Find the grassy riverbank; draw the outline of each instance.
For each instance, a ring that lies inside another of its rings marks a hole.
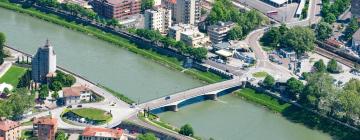
[[[178,70],[179,71],[183,71],[184,69],[182,66],[180,61],[175,58],[162,55],[153,51],[138,48],[135,44],[131,43],[129,40],[125,39],[113,34],[104,32],[94,27],[90,26],[85,26],[78,24],[74,22],[68,21],[58,16],[51,14],[47,14],[36,10],[32,8],[25,9],[18,5],[12,3],[4,2],[4,0],[0,0],[0,7],[26,14],[50,22],[60,25],[64,27],[90,35],[102,40],[109,42],[116,45],[120,47],[124,47],[130,51],[143,56],[151,59],[172,69]],[[191,69],[184,72],[193,77],[208,83],[214,83],[224,80],[221,78],[214,78],[213,74],[209,72],[199,72]]]
[[[109,92],[116,97],[121,100],[129,104],[132,104],[136,102],[126,96],[109,88],[100,84],[96,85],[102,88]]]
[[[262,105],[271,110],[275,112],[279,113],[288,120],[295,123],[299,123],[307,127],[312,129],[321,131],[330,135],[335,139],[344,140],[351,140],[360,139],[360,133],[332,121],[326,118],[325,118],[301,108],[295,106],[288,103],[285,103],[282,101],[264,93],[257,92],[253,89],[245,88],[246,89],[241,89],[232,93],[243,98],[246,100]]]

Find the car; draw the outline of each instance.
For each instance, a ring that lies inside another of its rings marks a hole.
[[[72,108],[72,105],[68,105],[70,106],[67,106],[67,108]]]
[[[76,106],[80,108],[83,106],[80,104],[78,105]]]
[[[170,96],[168,96],[164,98],[166,99],[164,100],[169,100],[170,98]]]

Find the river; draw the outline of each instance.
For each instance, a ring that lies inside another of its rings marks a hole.
[[[204,85],[203,83],[190,77],[180,72],[173,71],[152,61],[123,49],[90,36],[77,32],[25,15],[0,8],[0,31],[6,34],[8,44],[29,53],[35,53],[36,49],[45,43],[47,37],[54,47],[57,54],[58,64],[93,81],[100,83],[120,92],[137,101],[143,101],[173,93],[187,89]],[[197,135],[207,138],[212,137],[218,140],[294,140],[328,140],[332,138],[328,135],[314,130],[309,129],[304,126],[290,122],[282,117],[254,104],[245,101],[231,95],[227,95],[219,98],[219,101],[207,101],[188,106],[181,108],[179,112],[167,112],[159,114],[162,119],[178,126],[189,123],[194,127]]]

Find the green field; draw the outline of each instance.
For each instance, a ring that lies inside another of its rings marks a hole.
[[[10,84],[14,87],[16,87],[19,82],[20,78],[26,73],[27,69],[22,67],[14,66],[15,65],[11,66],[9,70],[0,78],[0,83],[4,83],[3,82]]]
[[[265,77],[269,74],[267,72],[261,71],[259,72],[254,73],[251,75],[257,78]]]
[[[248,88],[244,88],[234,92],[234,94],[242,97],[246,99],[247,100],[263,105],[274,111],[281,113],[282,112],[286,109],[291,106],[291,104],[283,102],[264,93],[261,93],[257,92],[253,89]]]
[[[105,122],[109,121],[112,117],[111,115],[106,113],[106,111],[98,109],[92,108],[83,108],[79,109],[75,109],[68,111],[71,112],[81,117],[96,121],[105,121]]]

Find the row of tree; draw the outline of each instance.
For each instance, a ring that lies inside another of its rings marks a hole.
[[[162,36],[160,32],[159,31],[143,29],[137,29],[133,32],[138,35],[145,38],[155,42],[159,42],[163,44],[165,48],[166,47],[171,47],[176,49],[181,53],[185,55],[189,55],[200,61],[206,58],[207,52],[206,48],[200,47],[202,48],[194,48],[185,44],[185,43],[181,41],[177,41],[174,39],[166,36]]]
[[[4,100],[0,100],[0,117],[10,118],[14,120],[19,120],[25,112],[34,107],[35,103],[35,94],[28,94],[31,92],[25,88],[19,88],[15,90],[8,99]]]
[[[46,99],[49,95],[50,90],[55,92],[52,94],[52,98],[56,99],[59,97],[58,92],[58,91],[62,90],[63,87],[71,87],[76,81],[75,77],[70,74],[66,74],[60,71],[56,71],[56,76],[49,81],[51,81],[50,84],[45,84],[41,85],[39,91],[38,89],[39,94],[39,98],[43,100]]]
[[[262,38],[260,40],[263,44],[263,45],[271,47],[277,49],[284,48],[288,48],[294,50],[298,55],[310,51],[314,50],[315,34],[310,28],[297,26],[293,28],[288,28],[284,25],[279,26],[281,27],[271,27],[268,32],[266,32]]]
[[[4,55],[4,50],[3,49],[5,44],[6,38],[4,34],[5,33],[0,32],[0,65],[4,63],[5,53]]]
[[[331,3],[330,0],[322,0],[322,4],[321,13],[324,18],[323,20],[328,23],[330,23],[330,24],[335,22],[338,16],[342,14],[345,10],[349,8],[351,1],[352,0],[335,0],[335,1]]]
[[[237,24],[228,34],[228,38],[232,40],[237,39],[243,39],[250,32],[256,28],[262,25],[267,24],[268,21],[258,12],[254,10],[252,10],[248,12],[240,12],[238,8],[237,8],[232,4],[230,0],[216,0],[211,11],[208,16],[206,20],[206,24],[210,25],[214,24],[220,21],[231,21],[237,23]]]

